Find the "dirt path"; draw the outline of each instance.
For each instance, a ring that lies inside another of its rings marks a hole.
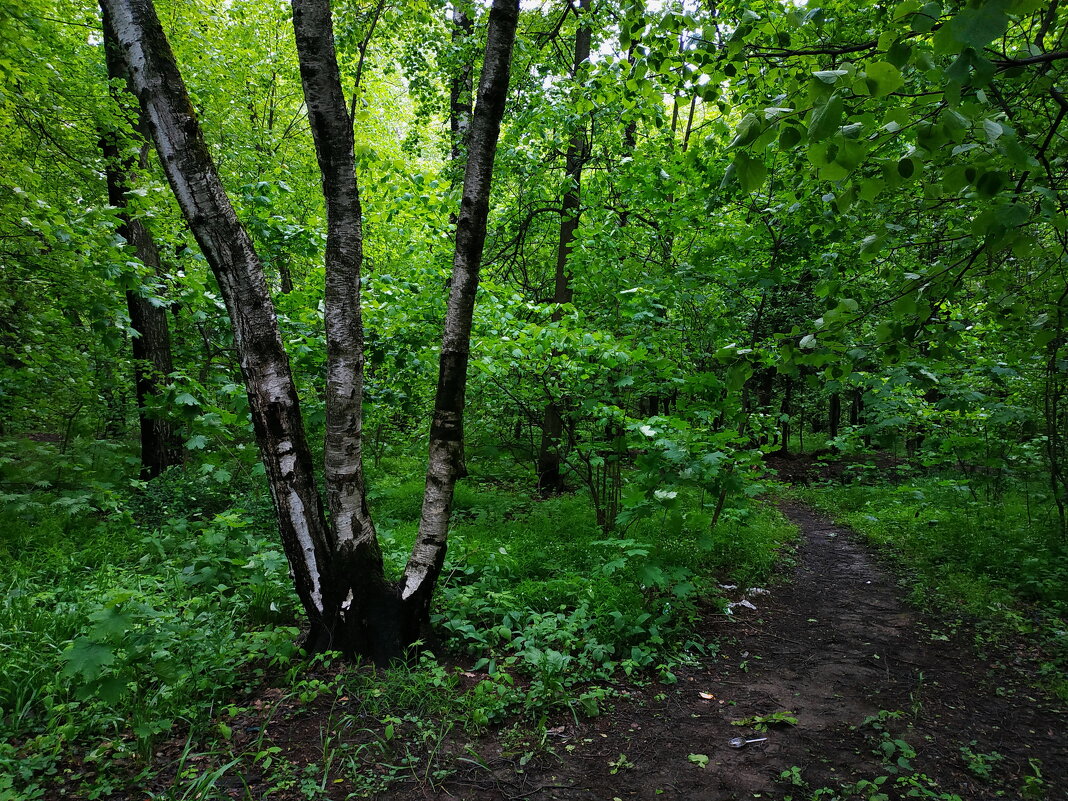
[[[971,648],[934,629],[904,605],[895,582],[848,530],[835,526],[806,507],[791,505],[783,509],[804,531],[794,578],[768,595],[749,595],[756,611],[738,607],[733,618],[710,621],[710,634],[725,643],[720,653],[700,667],[681,671],[676,686],[653,685],[619,703],[610,715],[555,730],[549,745],[558,757],[521,769],[515,755],[486,755],[490,770],[475,768],[446,782],[445,793],[421,792],[424,797],[479,799],[599,801],[658,798],[708,800],[810,798],[818,788],[840,788],[885,775],[884,788],[892,799],[922,787],[936,794],[912,796],[949,799],[952,792],[965,801],[1001,798],[1068,799],[1066,714],[1012,681],[1012,671],[979,661]],[[774,726],[765,735],[731,721],[790,710],[797,726]],[[725,743],[738,735],[769,739],[736,751]],[[913,776],[906,786],[889,789],[900,776]],[[855,790],[832,798],[869,798]],[[794,771],[798,783],[782,780],[782,771]],[[689,755],[709,757],[702,769]],[[874,715],[876,725],[860,725]],[[923,774],[938,784],[935,792]]]

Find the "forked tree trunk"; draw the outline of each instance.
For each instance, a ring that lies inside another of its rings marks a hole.
[[[324,313],[327,345],[325,479],[333,560],[334,599],[341,598],[341,606],[327,610],[327,627],[313,633],[317,639],[308,643],[313,649],[328,648],[374,654],[380,662],[399,652],[401,646],[396,619],[400,613],[396,593],[384,577],[382,556],[366,502],[362,455],[363,334],[361,312],[362,222],[354,159],[353,130],[340,80],[329,5],[323,0],[293,0],[293,23],[305,99],[323,187],[327,217]]]
[[[585,124],[580,124],[571,137],[565,157],[565,167],[568,188],[561,201],[561,221],[554,280],[553,302],[557,304],[569,303],[574,299],[569,260],[578,227],[581,207],[581,192],[582,172],[587,156]],[[563,418],[559,403],[551,400],[546,406],[543,417],[542,435],[538,458],[538,490],[544,494],[559,493],[564,488],[561,470],[560,442],[563,431]],[[592,0],[581,0],[574,9],[579,21],[576,33],[572,79],[577,77],[582,66],[589,58],[591,47],[591,27],[588,18]],[[563,314],[558,310],[553,312],[552,319],[557,322]]]
[[[508,84],[512,48],[518,16],[518,0],[495,0],[490,16],[485,62],[472,127],[440,366],[423,511],[417,540],[400,586],[390,586],[383,577],[382,558],[366,504],[361,459],[362,332],[359,301],[361,246],[360,214],[353,160],[351,122],[341,92],[327,0],[294,0],[294,24],[309,117],[322,176],[328,216],[326,319],[328,345],[326,475],[331,521],[327,523],[316,483],[288,359],[282,343],[262,266],[221,185],[151,0],[102,0],[122,46],[131,81],[179,204],[217,279],[231,319],[261,455],[266,468],[285,549],[311,627],[305,643],[311,650],[336,649],[387,663],[419,636],[429,619],[429,601],[443,562],[459,448],[471,324],[487,220],[492,168]]]
[[[140,441],[141,466],[140,473],[142,479],[153,479],[169,467],[180,463],[182,451],[174,426],[167,420],[146,411],[148,406],[159,394],[161,385],[174,370],[166,310],[153,304],[136,291],[126,290],[125,297],[132,330],[137,333],[131,340]],[[143,264],[155,273],[159,273],[160,263],[158,250],[150,233],[143,223],[126,212],[126,197],[132,182],[133,159],[122,155],[117,131],[104,131],[101,142],[104,158],[109,205],[121,209],[117,233],[127,241]],[[108,79],[125,79],[125,72],[111,25],[104,25],[104,46]]]

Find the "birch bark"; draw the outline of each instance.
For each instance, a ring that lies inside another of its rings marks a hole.
[[[487,226],[493,166],[508,89],[512,51],[519,12],[519,0],[494,0],[490,15],[484,64],[469,134],[468,153],[460,212],[458,217],[451,287],[446,316],[430,440],[427,476],[418,536],[404,573],[401,598],[413,607],[417,622],[426,622],[432,590],[444,562],[453,495],[462,455],[463,413],[472,321]]]
[[[261,456],[266,469],[284,547],[291,566],[295,588],[315,631],[328,625],[324,589],[332,585],[326,573],[331,553],[321,501],[314,483],[311,458],[286,351],[283,346],[262,265],[221,184],[182,79],[151,0],[101,0],[105,15],[116,35],[131,89],[140,103],[142,119],[148,127],[175,196],[217,280],[230,317]]]

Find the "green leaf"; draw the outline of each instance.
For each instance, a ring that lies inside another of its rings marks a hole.
[[[79,675],[86,681],[91,682],[98,678],[106,667],[114,663],[115,655],[111,647],[94,641],[86,637],[78,637],[63,655],[66,664],[61,673],[66,676]]]
[[[132,616],[118,610],[114,607],[110,607],[90,615],[90,619],[95,620],[94,632],[105,637],[124,634],[129,628],[132,622]]]
[[[186,448],[190,450],[197,450],[204,449],[208,442],[207,437],[200,434],[190,436],[186,443]]]
[[[911,23],[912,30],[921,33],[925,33],[931,31],[941,16],[942,10],[941,4],[937,2],[930,2],[923,6],[913,17]]]
[[[869,92],[875,97],[880,98],[895,92],[902,86],[904,82],[899,69],[891,63],[883,61],[868,65],[865,71],[865,82]]]
[[[859,195],[863,201],[870,202],[876,198],[881,193],[885,186],[884,182],[878,178],[863,179],[858,183],[859,189]]]
[[[813,109],[809,118],[809,136],[811,141],[817,142],[827,138],[837,130],[841,122],[844,106],[843,98],[837,94],[833,94],[826,103]]]
[[[734,160],[735,171],[743,192],[748,194],[760,188],[767,175],[767,170],[761,159],[755,158],[744,152],[738,152]]]
[[[779,139],[779,146],[781,150],[790,150],[800,143],[802,137],[802,133],[797,127],[790,125],[785,125],[780,132]]]
[[[993,197],[1000,192],[1007,182],[1007,177],[1003,172],[996,171],[989,171],[980,176],[976,184],[976,187],[980,196],[987,198]]]
[[[831,84],[836,83],[839,78],[849,74],[848,70],[838,69],[840,70],[823,70],[814,72],[813,76],[824,83]]]
[[[128,682],[126,679],[120,676],[108,676],[99,680],[92,689],[92,694],[106,703],[111,704],[115,704],[119,702],[126,691]]]
[[[752,113],[744,116],[737,126],[735,136],[728,147],[743,147],[754,141],[763,131],[764,127],[759,117]]]
[[[1006,32],[1009,20],[1006,11],[1008,4],[1007,0],[987,0],[966,6],[950,20],[940,28],[935,37],[936,49],[943,53],[954,52],[960,49],[956,44],[980,50],[994,40],[999,38]]]

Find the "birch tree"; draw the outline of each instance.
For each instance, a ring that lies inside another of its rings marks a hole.
[[[261,262],[219,179],[179,70],[151,0],[102,0],[106,21],[116,33],[132,89],[180,207],[217,280],[230,317],[260,453],[267,475],[281,536],[297,592],[310,624],[303,641],[308,650],[338,650],[384,663],[399,656],[428,626],[431,596],[445,556],[448,527],[459,461],[471,323],[486,231],[493,164],[506,97],[519,8],[517,0],[494,0],[489,19],[484,64],[472,120],[430,441],[425,497],[418,538],[401,581],[395,586],[384,577],[381,553],[367,504],[361,458],[363,341],[359,291],[362,250],[359,195],[354,168],[352,122],[341,85],[327,0],[293,0],[294,27],[302,80],[327,208],[325,316],[327,343],[325,506],[317,483],[293,378]]]

